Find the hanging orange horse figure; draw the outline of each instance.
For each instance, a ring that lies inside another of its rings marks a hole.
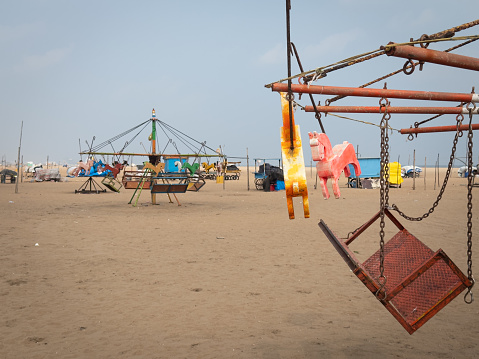
[[[358,177],[361,173],[360,167],[355,153],[353,145],[345,141],[341,144],[336,145],[332,148],[330,141],[326,134],[323,133],[319,134],[316,132],[313,133],[309,132],[310,143],[313,161],[317,161],[316,167],[324,199],[328,199],[330,197],[327,185],[327,179],[332,177],[332,185],[334,194],[336,198],[340,198],[340,191],[338,183],[339,176],[344,171],[346,178],[351,175],[348,164],[352,164]]]
[[[283,169],[288,210],[290,219],[295,219],[294,212],[293,197],[302,197],[304,215],[305,219],[310,217],[308,193],[301,138],[299,125],[294,125],[294,116],[292,113],[292,124],[290,123],[289,102],[285,97],[287,93],[280,93],[281,97],[283,125],[281,128],[281,145],[282,151]],[[291,143],[291,131],[292,133],[293,143]]]

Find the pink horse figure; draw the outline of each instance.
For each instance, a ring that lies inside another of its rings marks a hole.
[[[85,170],[85,174],[88,175],[90,170],[93,165],[93,160],[89,160],[85,163],[81,161],[79,162],[78,163],[77,167],[75,171],[73,171],[72,175],[76,177],[80,172],[83,168]]]
[[[358,177],[361,173],[360,166],[355,153],[353,145],[345,141],[341,144],[336,145],[332,148],[329,138],[323,133],[319,134],[316,132],[313,133],[309,132],[310,143],[313,161],[317,161],[317,174],[320,180],[320,182],[324,199],[328,199],[330,196],[327,187],[327,178],[333,178],[332,185],[334,194],[336,198],[340,198],[340,192],[338,182],[339,177],[343,170],[347,178],[351,175],[348,164],[352,164]]]

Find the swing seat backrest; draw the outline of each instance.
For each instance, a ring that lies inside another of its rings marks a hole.
[[[384,287],[376,297],[411,335],[464,290],[472,284],[469,280],[441,249],[435,252],[430,249],[404,228],[386,208],[385,213],[399,229],[398,233],[384,244],[384,274],[387,279]],[[380,217],[378,212],[372,219],[365,224],[349,239],[345,241],[335,235],[321,219],[319,225],[327,237],[354,273],[375,296],[381,286],[378,280],[380,273],[380,254],[379,250],[361,264],[350,249],[349,244],[355,239],[375,221]]]

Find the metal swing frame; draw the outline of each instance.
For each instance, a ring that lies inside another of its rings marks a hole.
[[[357,63],[379,55],[375,54],[353,59],[349,58],[347,65],[341,64],[331,68],[321,68],[305,73],[301,67],[301,75],[291,76],[290,10],[292,5],[286,0],[286,11],[288,77],[278,82],[266,85],[274,91],[288,94],[290,128],[293,124],[292,113],[292,93],[302,93],[313,94],[330,94],[338,97],[327,101],[327,106],[331,102],[346,96],[375,97],[381,98],[380,105],[385,105],[385,114],[381,123],[381,210],[371,219],[353,233],[352,237],[344,241],[333,233],[321,219],[319,225],[327,237],[354,273],[411,335],[423,325],[465,289],[469,288],[468,293],[473,301],[471,290],[474,282],[472,276],[471,225],[471,176],[469,177],[468,232],[468,278],[463,273],[441,249],[435,252],[425,245],[400,224],[388,209],[388,175],[382,174],[388,163],[387,127],[389,102],[388,97],[397,98],[450,101],[469,103],[479,102],[479,96],[475,94],[433,93],[429,92],[393,90],[365,89],[370,83],[357,88],[345,88],[325,86],[311,86],[310,82],[325,76],[327,72]],[[349,248],[349,244],[380,218],[380,249],[364,262],[360,263]],[[400,230],[389,240],[384,242],[384,221],[386,215]],[[452,33],[478,24],[478,20],[431,36],[423,35],[420,40],[445,37],[446,32]],[[448,54],[447,61],[429,61],[430,56],[421,60],[451,66],[461,67],[454,64],[459,56]],[[463,62],[474,62],[474,67],[469,66],[464,68],[478,70],[479,60],[461,57]],[[407,54],[408,61],[403,67],[403,71],[408,75],[407,69],[416,65]],[[302,76],[307,84],[293,85],[291,79]],[[472,152],[472,125],[469,123],[469,151]],[[313,108],[321,125],[319,111],[313,100]],[[295,149],[292,130],[290,136],[291,150]],[[472,111],[468,110],[472,121]],[[283,123],[288,123],[283,115]],[[460,122],[456,128],[458,134]],[[407,219],[398,209],[398,213]],[[385,76],[393,76],[396,72]],[[289,83],[279,83],[287,80]],[[387,103],[381,103],[384,98]],[[440,53],[434,52],[435,57]],[[305,78],[309,73],[310,79]]]
[[[88,178],[87,179],[80,187],[79,189],[75,190],[75,194],[78,193],[88,193],[86,194],[94,193],[98,194],[107,192],[106,191],[106,189],[102,188],[95,180],[92,176],[84,176]]]

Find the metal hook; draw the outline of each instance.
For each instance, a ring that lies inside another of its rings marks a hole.
[[[476,103],[474,102],[470,102],[466,104],[466,111],[467,109],[470,114],[472,112],[470,111],[475,111],[476,109]]]
[[[464,300],[466,304],[472,304],[474,300],[473,293],[472,294],[472,289],[474,285],[475,281],[473,278],[471,278],[472,284],[468,289],[464,297]],[[469,300],[467,299],[468,295],[470,299]]]
[[[415,65],[413,61],[410,58],[403,66],[403,70],[404,74],[409,75],[413,73],[415,69]],[[409,65],[411,68],[408,70]]]
[[[423,34],[420,38],[419,40],[422,41],[429,40],[429,36],[427,34]],[[423,48],[427,48],[429,45],[429,43],[420,43],[420,46]]]
[[[387,277],[383,276],[379,276],[377,280],[379,284],[379,287],[375,294],[375,295],[377,299],[382,301],[386,299],[387,295],[385,290],[385,286],[387,282]],[[382,294],[383,294],[383,298],[378,297]]]

